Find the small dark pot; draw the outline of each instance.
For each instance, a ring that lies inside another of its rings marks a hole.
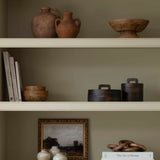
[[[119,90],[111,90],[111,86],[106,84],[104,85],[99,85],[99,89],[93,89],[88,91],[88,101],[98,101],[96,102],[101,101],[121,101],[121,91]],[[101,89],[105,87],[106,87],[109,89]]]

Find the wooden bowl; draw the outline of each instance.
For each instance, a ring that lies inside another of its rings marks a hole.
[[[140,19],[116,19],[118,20],[113,20],[109,21],[110,26],[116,31],[121,33],[120,34],[119,38],[139,38],[137,34],[135,33],[143,31],[145,29],[149,22],[148,20]]]
[[[24,96],[24,100],[27,101],[46,101],[47,99],[47,97],[45,96],[39,96],[33,95],[35,96]]]
[[[27,90],[26,89],[23,93],[24,99],[26,101],[46,101],[48,97],[48,91],[35,91],[31,90],[33,91]]]
[[[42,86],[27,86],[26,85],[25,90],[45,90],[46,88]]]

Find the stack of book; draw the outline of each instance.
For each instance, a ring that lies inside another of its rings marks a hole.
[[[100,160],[154,160],[153,153],[154,152],[102,152],[102,159]]]
[[[3,51],[4,66],[5,70],[7,84],[9,99],[9,101],[22,101],[22,97],[21,93],[22,89],[22,85],[20,76],[20,72],[19,63],[13,59],[15,58],[11,56],[8,51]]]

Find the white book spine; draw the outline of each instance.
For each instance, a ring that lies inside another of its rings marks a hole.
[[[102,157],[102,160],[154,160],[150,158],[112,158]]]
[[[21,81],[20,72],[19,64],[16,60],[15,65],[16,75],[17,85],[18,93],[18,97],[19,101],[22,101],[22,94],[21,96],[22,89],[22,85]]]
[[[6,78],[8,90],[9,97],[9,101],[14,101],[13,89],[11,77],[11,74],[9,62],[9,53],[6,51],[3,52],[4,64],[5,68]]]
[[[13,90],[15,101],[19,101],[18,97],[18,93],[17,82],[15,68],[14,58],[13,57],[9,57],[10,65],[11,73],[13,88]]]
[[[135,159],[131,158],[123,158],[119,159],[118,157],[118,160],[155,160],[153,159],[141,158],[136,158],[138,159],[133,158]],[[113,159],[105,158],[100,159],[103,160],[117,160],[117,158]]]
[[[153,160],[153,152],[102,152],[102,158],[109,159],[109,160],[113,160],[118,159],[118,160],[125,159],[130,159],[132,160],[137,159],[135,160],[140,159],[148,159]]]

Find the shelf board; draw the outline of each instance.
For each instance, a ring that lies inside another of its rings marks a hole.
[[[0,111],[160,111],[160,102],[0,102]]]
[[[160,38],[69,38],[65,39],[59,38],[0,38],[0,48],[160,48]]]

